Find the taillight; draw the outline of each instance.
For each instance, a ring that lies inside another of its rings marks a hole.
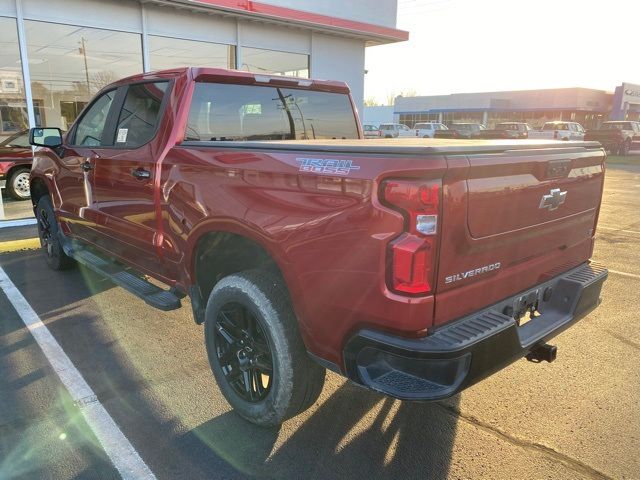
[[[388,254],[388,282],[391,289],[399,293],[424,295],[433,291],[438,227],[438,218],[441,190],[441,181],[425,181],[408,180],[388,180],[384,182],[382,192],[382,201],[392,208],[401,212],[405,218],[405,232],[390,242]]]

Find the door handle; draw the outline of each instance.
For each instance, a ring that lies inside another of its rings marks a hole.
[[[87,160],[82,164],[82,167],[83,171],[88,172],[94,168],[92,164]]]
[[[132,176],[133,176],[137,179],[141,180],[150,178],[150,171],[140,168],[132,171]]]

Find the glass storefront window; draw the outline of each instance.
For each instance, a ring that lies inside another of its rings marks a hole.
[[[150,66],[152,70],[159,70],[190,66],[198,66],[222,68],[235,68],[235,46],[205,42],[172,38],[159,36],[148,36],[148,45]]]
[[[307,78],[309,77],[309,55],[267,50],[255,48],[242,47],[242,65],[240,70],[273,75],[278,75],[293,76]]]
[[[19,131],[28,128],[28,120],[23,79],[19,52],[16,19],[0,17],[0,142]]]
[[[25,27],[36,121],[38,125],[61,128],[66,131],[88,101],[103,87],[123,77],[143,72],[141,38],[138,34],[99,29],[34,21],[25,21]]]

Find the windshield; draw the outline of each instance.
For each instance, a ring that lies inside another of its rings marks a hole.
[[[185,136],[187,140],[214,141],[332,139],[359,138],[358,129],[349,96],[346,94],[277,87],[207,83],[196,83]]]
[[[28,148],[30,147],[29,140],[28,132],[20,132],[9,137],[0,143],[0,147],[9,147]]]
[[[547,123],[543,125],[543,130],[569,130],[569,128],[568,124],[564,123]]]

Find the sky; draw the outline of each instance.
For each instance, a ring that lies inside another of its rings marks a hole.
[[[594,88],[612,92],[622,82],[640,84],[640,0],[444,0],[398,0],[397,28],[409,31],[409,41],[366,48],[365,99],[374,98],[383,105],[391,94],[412,93],[427,95],[473,92],[572,87]]]

